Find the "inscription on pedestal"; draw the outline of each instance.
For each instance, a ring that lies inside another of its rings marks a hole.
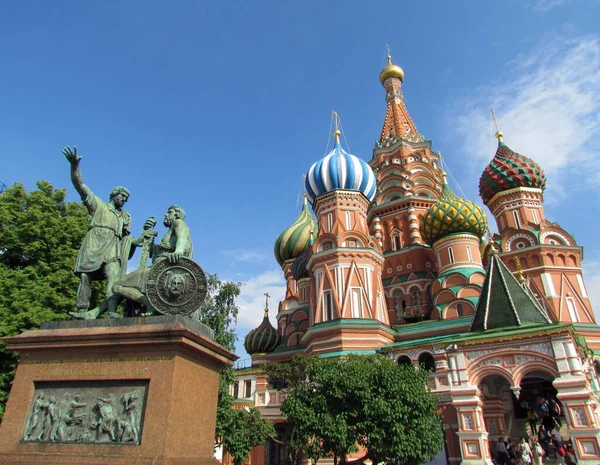
[[[121,381],[78,381],[56,382],[36,382],[34,394],[22,441],[28,443],[111,443],[129,445],[140,444],[148,386],[148,380],[125,380]]]

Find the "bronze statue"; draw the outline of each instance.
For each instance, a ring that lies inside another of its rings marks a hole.
[[[82,202],[90,214],[90,223],[88,231],[81,245],[74,272],[80,277],[76,306],[79,313],[83,313],[89,309],[91,294],[91,284],[93,280],[106,280],[106,301],[96,313],[96,316],[103,311],[116,312],[117,300],[113,295],[113,284],[126,272],[127,262],[135,247],[140,245],[130,235],[131,216],[123,208],[129,197],[129,191],[124,187],[118,186],[113,189],[108,202],[104,202],[94,194],[84,183],[80,168],[80,161],[82,157],[78,155],[76,147],[67,147],[62,151],[71,166],[71,179],[74,187],[81,197]]]
[[[77,296],[77,312],[70,312],[75,319],[94,319],[108,310],[110,316],[118,317],[116,310],[118,302],[123,298],[127,300],[126,316],[150,315],[156,312],[171,315],[189,315],[197,309],[206,296],[206,277],[200,266],[191,260],[193,248],[189,229],[185,222],[185,211],[180,207],[172,204],[165,215],[163,224],[169,229],[158,245],[154,244],[156,220],[152,217],[146,220],[142,233],[137,239],[130,236],[131,217],[123,208],[129,197],[129,191],[123,187],[117,187],[113,190],[107,203],[96,197],[84,183],[79,165],[81,159],[76,148],[65,147],[63,153],[71,165],[71,179],[90,215],[90,226],[81,246],[74,272],[81,278]],[[91,284],[93,280],[106,280],[106,300],[96,308],[89,310],[91,294]],[[136,247],[142,247],[139,269],[125,276],[127,264]],[[152,266],[146,267],[148,257],[152,258]]]
[[[169,228],[165,235],[158,245],[152,245],[149,250],[153,265],[160,259],[166,260],[171,264],[178,264],[182,258],[192,258],[193,252],[193,247],[189,229],[185,221],[185,211],[177,205],[172,205],[165,214],[163,224]],[[147,294],[147,288],[148,278],[153,267],[144,267],[126,275],[118,280],[113,287],[113,294],[143,306],[145,310],[143,314],[148,315],[153,313],[154,307],[149,300]],[[176,294],[175,299],[180,296],[186,291],[184,282],[185,278],[179,274],[173,275],[171,271],[168,284],[170,292]]]

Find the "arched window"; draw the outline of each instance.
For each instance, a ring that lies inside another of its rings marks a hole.
[[[411,360],[408,356],[404,355],[397,359],[397,363],[398,365],[402,365],[411,366],[412,364]]]
[[[410,300],[411,307],[412,306],[420,306],[422,302],[421,301],[421,296],[420,289],[415,286],[410,289],[411,302]]]
[[[435,362],[433,357],[432,354],[425,352],[420,355],[418,360],[419,366],[420,368],[428,371],[435,372]]]
[[[404,294],[401,289],[395,289],[393,292],[394,306],[396,313],[396,318],[401,318],[405,316],[406,302]]]
[[[456,308],[457,312],[457,315],[460,317],[464,316],[463,304],[459,303]]]

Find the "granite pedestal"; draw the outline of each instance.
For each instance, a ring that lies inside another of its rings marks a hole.
[[[238,357],[214,342],[207,327],[186,317],[160,317],[54,322],[43,325],[41,330],[26,332],[18,336],[5,339],[7,349],[19,353],[20,360],[0,429],[0,464],[101,465],[203,465],[214,464],[213,453],[219,372],[223,366],[230,365]]]

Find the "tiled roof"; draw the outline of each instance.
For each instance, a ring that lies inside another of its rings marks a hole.
[[[485,331],[491,329],[515,327],[530,324],[551,324],[552,322],[530,293],[525,290],[519,283],[494,250],[490,256],[485,280],[471,327],[471,331]]]

